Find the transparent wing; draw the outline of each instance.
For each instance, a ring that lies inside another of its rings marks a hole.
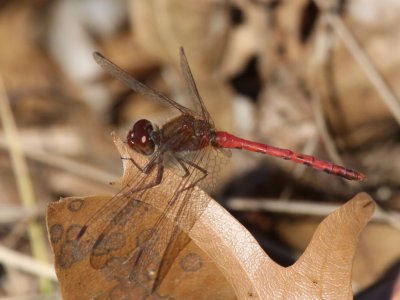
[[[154,223],[152,234],[137,255],[133,260],[137,262],[131,274],[131,278],[139,281],[143,285],[149,286],[152,290],[156,290],[160,285],[180,252],[190,241],[187,234],[201,215],[208,204],[208,198],[202,197],[201,192],[194,184],[205,175],[200,169],[200,165],[205,169],[209,163],[213,163],[222,158],[226,160],[226,156],[213,148],[208,149],[194,152],[192,157],[193,161],[184,165],[188,170],[189,174],[183,178],[179,185],[171,196],[166,198],[168,204],[155,224]],[[206,175],[211,177],[209,182],[207,177],[199,183],[207,182],[212,183],[215,178],[210,172]],[[167,178],[164,184],[167,188],[170,184]],[[159,260],[156,264],[154,259],[156,256]],[[151,273],[155,276],[150,278]],[[143,277],[145,273],[148,277]]]
[[[129,181],[124,183],[125,184],[118,193],[113,196],[108,202],[107,204],[102,207],[92,215],[82,227],[82,229],[75,238],[82,243],[84,243],[85,237],[93,238],[94,233],[104,231],[105,225],[102,229],[100,224],[105,224],[128,205],[132,197],[141,197],[146,190],[144,187],[151,186],[157,176],[157,173],[163,162],[161,157],[165,147],[169,147],[171,143],[179,142],[183,137],[177,133],[171,140],[166,143],[151,156],[143,166],[139,166],[131,157],[124,157],[128,162],[130,158],[134,167],[129,168],[130,171],[135,170],[134,174],[129,174]],[[150,169],[150,172],[146,174],[139,169]],[[129,156],[129,151],[123,151]],[[149,168],[150,164],[154,167]],[[124,147],[127,148],[126,144]]]
[[[216,184],[216,173],[229,155],[224,154],[221,150],[212,147],[202,148],[200,144],[198,148],[203,150],[184,153],[170,153],[171,163],[182,177],[178,185],[170,177],[162,178],[161,188],[146,188],[157,175],[161,163],[163,167],[168,165],[166,152],[174,145],[180,145],[180,139],[187,137],[176,134],[162,145],[149,161],[155,165],[150,174],[145,174],[139,170],[134,174],[119,193],[110,199],[108,203],[97,211],[84,225],[77,238],[80,244],[93,240],[90,257],[90,261],[93,267],[108,273],[112,278],[113,268],[124,268],[127,280],[132,283],[136,283],[141,287],[145,288],[146,294],[150,294],[158,288],[180,251],[190,240],[186,234],[192,227],[208,204],[200,194],[197,184],[208,190],[213,188]],[[133,78],[127,73],[98,53],[94,54],[96,62],[118,79],[136,91],[155,100],[167,103],[186,114],[192,114],[193,112],[161,94],[147,87]],[[210,117],[198,92],[184,53],[181,48],[181,66],[192,96],[200,108],[202,117],[211,123]],[[160,210],[162,214],[152,213],[155,207]]]
[[[200,181],[197,185],[201,187],[204,190],[209,193],[214,190],[218,183],[218,179],[221,171],[228,162],[231,156],[231,151],[227,149],[221,149],[210,146],[203,149],[199,152],[185,152],[180,154],[186,161],[190,161],[195,162],[197,166],[203,169],[207,170],[207,177]],[[190,171],[196,173],[195,178],[201,177],[201,170],[193,168]]]
[[[96,62],[106,71],[130,88],[135,91],[146,97],[150,98],[155,101],[157,101],[162,104],[168,104],[173,107],[186,114],[192,114],[193,112],[189,109],[179,104],[173,100],[158,92],[148,87],[142,83],[135,79],[130,75],[98,52],[94,52],[93,56]]]
[[[199,196],[200,190],[193,185],[200,178],[204,176],[199,167],[209,170],[206,178],[197,183],[209,188],[215,184],[215,172],[229,156],[210,146],[200,151],[197,151],[185,156],[184,162],[191,162],[191,164],[185,164],[189,174],[181,180],[178,186],[172,191],[166,190],[175,184],[167,177],[163,179],[162,188],[145,190],[131,195],[120,196],[111,200],[112,204],[100,210],[102,212],[93,220],[103,219],[106,223],[97,239],[91,251],[90,261],[92,266],[112,276],[113,270],[123,268],[126,275],[126,280],[138,286],[146,293],[150,295],[159,287],[180,252],[190,241],[187,234],[209,203]],[[126,191],[134,189],[148,183],[149,178],[136,176],[135,181],[130,183]],[[160,198],[164,204],[160,214],[154,207],[159,207]],[[89,224],[88,233],[91,233],[90,228],[96,221]]]
[[[126,280],[137,284],[149,295],[157,290],[180,252],[191,241],[187,234],[207,205],[208,201],[201,201],[196,194],[198,190],[194,188],[193,183],[196,179],[197,174],[190,165],[189,175],[184,178],[172,193],[167,193],[166,188],[173,185],[166,177],[160,192],[151,189],[132,196],[123,208],[118,211],[110,221],[98,238],[92,250],[90,260],[92,266],[97,269],[101,269],[110,275],[114,268],[125,268]],[[163,199],[164,207],[160,215],[154,208],[161,197]]]
[[[187,86],[188,88],[189,94],[194,104],[196,109],[200,112],[202,117],[210,123],[212,123],[212,120],[199,93],[187,60],[183,47],[180,47],[180,61],[181,71],[184,78]]]

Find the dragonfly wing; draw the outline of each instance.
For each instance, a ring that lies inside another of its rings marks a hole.
[[[101,271],[112,277],[121,277],[131,285],[138,283],[137,287],[142,289],[144,293],[151,294],[162,282],[180,251],[190,240],[185,232],[177,226],[177,221],[183,221],[185,229],[190,228],[197,218],[192,214],[189,219],[183,216],[178,216],[184,211],[190,211],[189,201],[191,197],[189,189],[183,193],[178,192],[193,181],[192,174],[188,174],[168,196],[164,195],[164,190],[154,190],[150,188],[141,189],[148,186],[156,176],[157,168],[150,168],[150,174],[145,174],[138,170],[133,175],[126,183],[126,185],[117,195],[113,197],[88,220],[84,226],[85,230],[80,232],[76,238],[79,245],[85,245],[86,241],[90,240],[92,245],[89,251],[90,263],[93,268]],[[166,151],[171,143],[178,142],[182,135],[177,134],[169,141],[163,144],[153,156],[148,160],[147,165],[154,163],[164,156]],[[161,200],[163,204],[162,214],[159,210],[154,209]]]
[[[90,260],[91,266],[96,269],[105,269],[110,267],[113,261],[114,266],[118,260],[123,267],[123,262],[127,260],[135,251],[138,246],[138,238],[142,232],[137,232],[140,227],[143,231],[145,227],[143,216],[149,208],[146,204],[132,197],[129,201],[108,223],[108,225],[98,237],[92,249]],[[129,274],[129,270],[125,270],[125,273]]]
[[[184,113],[189,114],[193,112],[191,110],[179,104],[173,100],[162,94],[148,87],[134,78],[132,76],[99,53],[94,51],[93,56],[95,60],[102,68],[124,84],[142,95],[149,98],[162,104],[168,104],[173,107]]]
[[[210,122],[211,122],[211,118],[207,109],[202,99],[198,90],[191,71],[183,48],[182,46],[180,49],[180,62],[181,70],[187,86],[188,88],[189,93],[196,108],[200,113],[201,111],[201,116],[206,120]]]
[[[179,227],[175,225],[174,231],[172,235],[174,238],[170,240],[166,248],[160,263],[159,270],[155,279],[153,289],[155,290],[159,287],[166,276],[169,270],[181,251],[189,244],[191,240],[187,233],[179,229]]]
[[[209,146],[199,151],[191,152],[183,152],[178,155],[183,158],[187,161],[195,162],[199,168],[190,168],[190,172],[194,172],[192,176],[195,180],[203,176],[201,169],[207,170],[208,174],[205,178],[198,183],[201,188],[207,192],[213,191],[218,184],[217,180],[218,180],[220,173],[225,168],[230,158],[232,152],[228,149],[222,149]]]
[[[201,191],[192,184],[200,177],[205,175],[199,173],[199,168],[194,166],[199,162],[206,161],[209,157],[204,157],[210,153],[206,151],[196,151],[197,155],[192,157],[194,160],[193,164],[186,164],[185,167],[188,171],[187,176],[183,177],[178,186],[174,186],[174,192],[168,196],[162,191],[159,196],[164,198],[165,207],[159,217],[152,227],[151,235],[136,256],[132,258],[134,267],[130,276],[131,279],[139,282],[153,291],[157,289],[162,282],[181,251],[190,241],[187,234],[201,215],[208,204],[208,199],[200,196]],[[157,192],[149,189],[148,194],[154,197]],[[168,178],[166,182],[162,184],[169,185]]]
[[[177,205],[169,206],[159,217],[148,230],[148,235],[144,238],[139,246],[140,248],[126,263],[132,267],[128,278],[132,281],[136,282],[147,289],[150,294],[159,288],[179,254],[186,246],[191,241],[187,233],[182,230],[171,215],[177,213],[186,205],[180,201]]]

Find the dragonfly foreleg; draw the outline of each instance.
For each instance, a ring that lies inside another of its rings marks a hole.
[[[122,157],[119,159],[123,160],[127,160],[131,161],[132,164],[143,173],[145,172],[145,169],[147,166],[144,168],[143,168],[138,164],[135,162],[135,160],[130,157]]]
[[[158,161],[156,161],[154,165],[149,166],[150,162],[147,166],[142,169],[140,169],[143,173],[148,174],[156,167],[157,169],[157,173],[153,181],[143,185],[141,185],[137,187],[132,188],[127,194],[130,195],[137,192],[147,190],[156,186],[160,184],[162,180],[164,172],[164,167],[162,159],[158,159]],[[129,159],[132,161],[133,163],[133,159]]]

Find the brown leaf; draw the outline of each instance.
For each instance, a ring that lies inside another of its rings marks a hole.
[[[121,214],[127,208],[120,208],[121,203],[115,203],[115,207],[110,207],[89,224],[93,225],[87,232],[84,239],[77,240],[78,233],[84,224],[100,209],[110,202],[112,198],[99,196],[69,198],[49,205],[47,216],[49,235],[55,256],[55,265],[64,299],[119,299],[123,297],[127,299],[157,298],[174,299],[200,298],[209,299],[231,299],[236,297],[242,299],[311,298],[340,299],[351,298],[351,267],[359,233],[372,215],[374,208],[373,201],[365,194],[360,194],[325,219],[318,228],[308,248],[299,260],[293,266],[286,268],[279,266],[266,255],[252,236],[226,211],[205,193],[196,189],[195,197],[186,200],[204,204],[201,215],[195,211],[196,221],[193,226],[185,226],[184,219],[179,219],[178,226],[182,230],[171,247],[167,249],[168,253],[155,259],[164,259],[168,256],[175,257],[166,270],[161,268],[158,272],[164,272],[161,283],[153,293],[130,280],[131,267],[130,260],[151,231],[160,213],[165,207],[165,202],[182,179],[167,170],[163,182],[141,198],[127,203],[129,213]],[[139,164],[143,162],[139,155],[129,151],[126,146],[117,136],[113,138],[122,156],[131,155]],[[125,172],[121,184],[125,184],[134,171],[131,163],[123,159]],[[174,218],[173,212],[168,218]]]
[[[251,295],[258,299],[282,298],[289,299],[296,297],[300,299],[310,298],[321,299],[342,299],[351,298],[351,269],[358,236],[370,218],[374,210],[373,200],[366,193],[361,193],[326,218],[319,226],[311,242],[305,252],[293,266],[285,268],[278,265],[262,252],[254,239],[230,216],[221,210],[215,202],[210,205],[191,232],[191,236],[201,248],[205,249],[210,256],[216,258],[221,268],[229,280],[235,287],[239,299],[249,299]],[[208,233],[208,237],[204,237],[204,231]]]

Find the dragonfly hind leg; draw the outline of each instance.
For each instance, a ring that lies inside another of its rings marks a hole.
[[[196,164],[189,160],[187,160],[181,157],[175,156],[175,160],[176,159],[183,169],[185,173],[183,176],[184,178],[190,175],[190,172],[185,164],[189,165],[198,170],[202,173],[202,176],[194,181],[188,186],[179,191],[179,193],[181,193],[186,190],[190,189],[197,185],[197,184],[208,176],[208,171],[205,169]]]

